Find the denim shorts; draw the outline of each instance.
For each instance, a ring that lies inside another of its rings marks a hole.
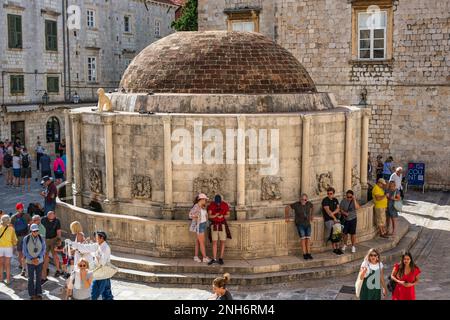
[[[311,236],[311,225],[306,226],[301,224],[299,224],[296,226],[299,235],[301,239],[309,239]]]
[[[203,233],[206,231],[207,223],[208,222],[202,222],[204,223],[200,223],[198,226],[198,230],[197,232],[198,234]]]
[[[21,170],[20,168],[18,169],[13,169],[13,173],[14,177],[19,178],[21,177]]]

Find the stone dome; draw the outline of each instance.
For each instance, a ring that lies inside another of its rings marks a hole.
[[[210,31],[206,32],[176,32],[148,46],[137,55],[125,72],[120,83],[121,92],[124,88],[127,93],[181,93],[204,94],[284,94],[317,92],[315,85],[308,73],[297,59],[285,49],[266,37],[257,33],[243,32]]]

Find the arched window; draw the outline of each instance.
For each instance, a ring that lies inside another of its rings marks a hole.
[[[58,118],[53,116],[47,122],[46,127],[46,131],[47,143],[56,142],[60,142],[60,126]]]

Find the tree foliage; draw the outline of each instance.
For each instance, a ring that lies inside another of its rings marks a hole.
[[[171,26],[177,31],[198,31],[198,16],[197,12],[198,0],[188,0],[185,5],[183,9],[182,14],[177,20],[173,21]]]

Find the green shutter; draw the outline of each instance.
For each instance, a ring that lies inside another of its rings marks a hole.
[[[57,51],[57,23],[56,21],[46,20],[45,23],[46,46],[46,50],[55,51]]]
[[[10,76],[10,90],[11,94],[17,94],[24,93],[24,76],[22,75],[14,75]]]
[[[50,93],[59,93],[59,77],[47,77],[47,92]]]
[[[22,48],[22,29],[21,16],[8,14],[7,16],[8,20],[8,47],[11,48]]]

